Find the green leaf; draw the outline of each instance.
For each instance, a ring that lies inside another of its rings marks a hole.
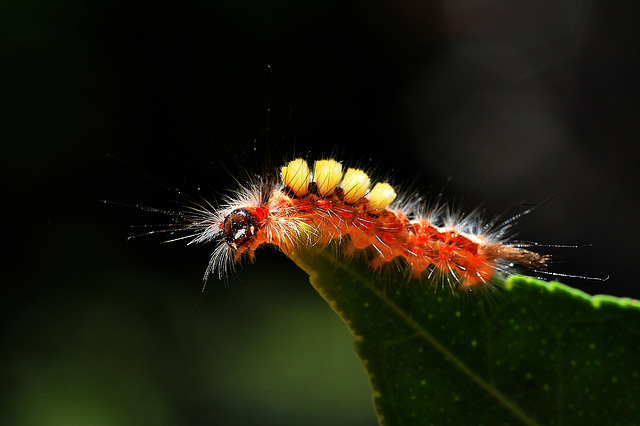
[[[454,294],[426,282],[388,279],[392,275],[372,271],[363,260],[346,260],[332,249],[319,252],[294,253],[291,258],[309,274],[311,283],[348,325],[354,336],[356,349],[369,373],[374,392],[374,400],[380,423],[387,425],[443,424],[626,424],[640,424],[640,301],[604,296],[590,296],[562,284],[515,276],[499,283],[495,291]]]

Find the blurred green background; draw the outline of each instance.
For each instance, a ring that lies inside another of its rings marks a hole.
[[[323,2],[147,1],[34,1],[4,1],[0,6],[0,127],[4,231],[0,423],[17,425],[210,424],[314,424],[375,425],[368,379],[354,352],[345,326],[308,284],[306,276],[282,255],[266,250],[227,284],[212,278],[202,294],[201,281],[211,248],[161,243],[161,236],[126,240],[167,219],[137,209],[100,204],[102,200],[174,209],[181,199],[173,187],[190,196],[216,199],[244,169],[259,173],[268,154],[276,165],[295,154],[316,157],[329,154],[388,173],[394,183],[439,191],[470,208],[481,202],[489,216],[515,208],[522,201],[545,204],[522,221],[519,238],[552,244],[593,245],[571,249],[548,249],[556,256],[552,271],[611,278],[608,282],[562,279],[589,292],[639,297],[637,255],[639,103],[635,87],[639,69],[638,2],[570,1],[523,3],[503,0],[474,2]]]

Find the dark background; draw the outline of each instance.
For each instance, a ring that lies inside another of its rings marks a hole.
[[[635,84],[639,74],[638,2],[568,1],[512,2],[507,1],[387,2],[199,1],[181,2],[53,1],[3,2],[0,8],[0,126],[4,235],[0,417],[10,424],[374,424],[367,378],[352,349],[348,331],[307,283],[305,275],[283,256],[267,250],[228,284],[212,279],[203,294],[199,288],[211,248],[159,243],[161,238],[126,239],[146,230],[130,226],[161,223],[167,219],[137,209],[103,204],[99,200],[175,208],[177,187],[185,194],[216,199],[244,169],[259,173],[267,155],[277,165],[286,157],[332,155],[379,171],[399,186],[420,187],[470,208],[481,204],[489,216],[510,211],[521,203],[543,204],[520,222],[518,238],[550,244],[575,245],[579,248],[549,249],[556,257],[551,271],[610,279],[605,282],[566,278],[561,280],[593,294],[640,297],[637,241],[639,106]]]

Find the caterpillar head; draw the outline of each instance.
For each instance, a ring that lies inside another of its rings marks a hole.
[[[225,217],[223,224],[223,233],[224,239],[228,246],[235,250],[243,249],[251,245],[251,243],[260,229],[259,219],[256,215],[246,208],[239,208],[232,211],[229,215]]]

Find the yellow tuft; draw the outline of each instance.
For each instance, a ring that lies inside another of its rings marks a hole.
[[[314,182],[316,183],[319,195],[331,195],[342,179],[342,165],[338,162],[334,160],[320,160],[315,162],[314,169]]]
[[[369,207],[371,212],[380,211],[384,210],[387,206],[393,202],[397,195],[391,185],[387,183],[377,183],[373,188],[367,195],[367,197],[369,200]]]
[[[353,204],[363,197],[370,186],[370,179],[362,170],[350,168],[344,175],[341,186],[344,191],[344,201]]]
[[[286,166],[281,167],[282,178],[284,185],[288,188],[297,196],[303,196],[307,194],[310,181],[310,170],[307,163],[304,159],[295,159],[287,164]]]

